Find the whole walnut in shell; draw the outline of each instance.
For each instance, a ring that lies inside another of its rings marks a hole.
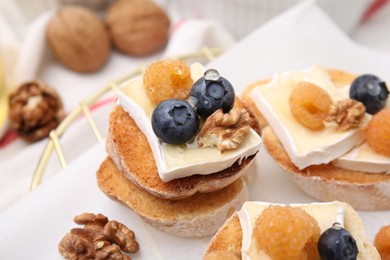
[[[102,67],[108,59],[110,51],[110,39],[102,21],[91,11],[85,7],[77,6],[68,6],[60,9],[50,21],[47,28],[47,40],[54,54],[62,64],[72,70],[79,72],[89,72],[94,71]]]
[[[147,55],[163,47],[167,41],[169,34],[170,21],[166,13],[161,8],[151,1],[145,0],[120,0],[111,5],[108,11],[105,21],[112,40],[116,48],[125,53],[131,55],[142,56]]]

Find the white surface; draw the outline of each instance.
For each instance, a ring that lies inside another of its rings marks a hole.
[[[76,226],[72,221],[74,216],[83,212],[102,213],[127,225],[134,230],[141,247],[140,253],[134,255],[134,259],[200,259],[210,238],[202,239],[183,239],[160,232],[141,221],[137,215],[121,204],[108,198],[98,190],[94,174],[105,156],[104,143],[95,146],[65,169],[44,182],[37,190],[0,212],[0,246],[8,250],[0,250],[0,259],[61,259],[56,247],[63,235],[71,228]],[[304,68],[317,63],[327,66],[345,69],[357,73],[372,71],[389,81],[390,56],[355,44],[339,31],[317,7],[309,3],[299,6],[258,30],[214,62],[212,66],[218,69],[222,75],[226,75],[236,88],[239,93],[247,83],[272,75],[276,71]],[[314,201],[295,186],[288,174],[282,171],[262,148],[256,159],[257,165],[251,176],[251,199],[279,203],[306,203]],[[370,241],[382,225],[390,223],[390,210],[381,212],[360,212]]]
[[[205,239],[191,240],[172,236],[157,230],[142,221],[140,217],[122,204],[108,198],[98,189],[95,176],[96,171],[106,155],[103,142],[92,147],[90,151],[80,157],[66,169],[60,172],[54,177],[49,180],[40,188],[18,203],[4,210],[0,216],[0,242],[2,249],[0,253],[0,259],[64,259],[57,251],[57,245],[64,235],[72,228],[77,226],[72,220],[74,216],[84,212],[102,213],[110,219],[114,219],[125,224],[134,231],[141,248],[140,252],[135,255],[133,259],[170,259],[170,256],[175,256],[175,259],[185,259],[189,251],[194,259],[198,259],[207,243]],[[23,250],[19,249],[23,243]]]

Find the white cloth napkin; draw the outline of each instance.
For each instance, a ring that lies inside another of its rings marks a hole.
[[[230,47],[235,41],[223,26],[212,20],[200,20],[194,19],[182,20],[174,24],[168,44],[164,50],[144,58],[135,58],[113,51],[107,64],[100,71],[90,74],[81,74],[70,71],[58,63],[49,50],[45,38],[45,26],[56,11],[50,10],[41,15],[29,27],[23,42],[18,42],[12,33],[7,37],[8,49],[14,49],[14,80],[15,84],[39,78],[47,82],[59,92],[65,106],[65,110],[69,112],[78,105],[81,100],[86,98],[110,81],[126,74],[138,67],[162,56],[175,56],[196,51],[206,46],[211,47]],[[0,149],[0,210],[29,192],[29,186],[37,163],[47,141],[41,141],[35,144],[28,145],[21,140],[17,140]],[[96,142],[86,122],[77,124],[73,131],[67,131],[66,138],[62,140],[67,161],[71,161],[79,156],[89,146]],[[53,156],[47,167],[45,177],[50,176],[59,169],[58,161],[53,151]],[[107,118],[101,115],[107,115],[109,108],[98,114],[95,118],[100,121],[100,129],[107,129]],[[76,144],[83,144],[80,149]]]
[[[164,53],[165,58],[166,57],[189,53],[200,49],[206,46],[211,48],[214,47],[231,47],[235,42],[235,40],[231,34],[227,32],[225,28],[219,23],[213,20],[207,19],[185,19],[177,21],[177,26],[173,26],[173,32],[168,45]]]

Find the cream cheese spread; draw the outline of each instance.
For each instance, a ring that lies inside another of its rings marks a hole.
[[[198,174],[204,175],[214,173],[230,167],[237,161],[241,162],[241,160],[257,153],[260,147],[261,139],[254,130],[251,129],[250,133],[237,149],[220,153],[217,147],[210,147],[200,148],[195,144],[172,145],[161,142],[154,133],[151,124],[151,118],[154,107],[149,100],[143,86],[142,78],[138,78],[129,82],[121,88],[121,92],[118,98],[118,104],[128,112],[147,139],[152,151],[157,167],[159,175],[162,181],[167,182],[171,180]],[[204,67],[199,63],[195,63],[191,65],[191,75],[195,83],[204,73]]]
[[[290,111],[289,102],[289,97],[292,91],[297,84],[302,81],[313,83],[327,91],[333,102],[348,98],[347,93],[345,89],[335,87],[325,70],[320,66],[316,66],[303,71],[291,72],[275,75],[270,83],[255,87],[251,93],[251,98],[256,101],[256,106],[271,126],[282,143],[292,161],[300,170],[311,165],[325,164],[339,157],[347,152],[357,145],[363,142],[363,130],[369,120],[369,116],[366,115],[359,127],[344,132],[338,131],[336,125],[330,125],[319,131],[315,131],[308,129],[295,120]]]
[[[252,242],[252,233],[256,219],[265,209],[271,205],[285,205],[279,204],[273,204],[262,202],[245,202],[238,214],[242,230],[242,259],[272,260],[265,252],[257,250]],[[304,204],[288,204],[292,207],[299,207],[305,211],[317,220],[321,233],[332,226],[333,223],[340,220],[344,221],[344,211],[343,204],[337,201],[333,202]]]

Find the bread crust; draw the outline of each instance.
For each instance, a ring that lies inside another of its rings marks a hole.
[[[218,231],[214,236],[210,242],[205,253],[205,257],[211,253],[220,251],[235,255],[239,255],[240,260],[241,258],[242,236],[242,230],[239,218],[237,212],[236,212],[222,225]]]
[[[113,197],[124,203],[142,217],[153,226],[166,232],[176,235],[186,237],[202,237],[214,234],[218,229],[226,220],[230,216],[243,205],[244,201],[248,199],[249,194],[245,182],[240,178],[230,185],[224,188],[210,194],[204,194],[198,193],[186,199],[172,201],[159,198],[140,188],[125,177],[121,171],[117,168],[112,160],[108,157],[103,162],[97,172],[97,182],[100,189],[109,196]]]
[[[235,162],[231,167],[216,173],[205,175],[196,175],[164,182],[159,177],[153,155],[146,138],[133,119],[128,114],[125,110],[119,106],[115,106],[110,114],[109,123],[109,133],[106,142],[106,146],[108,154],[112,159],[116,165],[125,175],[130,180],[143,189],[161,198],[174,200],[186,198],[193,195],[197,192],[204,193],[212,192],[223,188],[232,183],[240,177],[242,172],[249,166],[255,156],[254,155],[242,160],[241,163]],[[245,107],[251,114],[252,121],[251,126],[257,133],[261,134],[261,128],[255,116],[250,111],[249,107],[239,100],[236,100],[236,105]]]
[[[386,210],[390,209],[390,175],[385,173],[368,173],[343,169],[330,164],[313,166],[300,170],[292,163],[287,153],[272,129],[256,107],[255,102],[251,99],[250,94],[254,87],[269,82],[269,80],[262,80],[254,83],[248,86],[244,91],[241,98],[250,106],[261,123],[263,131],[262,136],[264,144],[269,153],[273,158],[284,170],[292,175],[294,181],[302,190],[315,199],[322,201],[331,201],[335,200],[344,201],[348,203],[357,210]],[[351,83],[356,76],[340,70],[328,69],[328,73],[334,83],[337,87],[341,87]]]
[[[234,255],[238,255],[240,260],[242,257],[241,253],[242,241],[242,230],[239,218],[237,213],[236,213],[230,217],[218,231],[211,240],[205,252],[204,259],[215,252],[225,252]],[[344,210],[345,228],[351,232],[357,242],[357,245],[359,249],[359,254],[358,259],[363,260],[369,260],[380,259],[379,254],[373,245],[368,240],[365,235],[364,227],[359,215],[351,206],[345,203],[342,203]]]

